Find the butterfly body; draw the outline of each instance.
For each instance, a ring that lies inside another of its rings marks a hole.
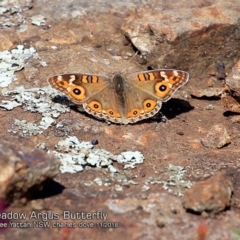
[[[187,82],[189,77],[188,73],[180,70],[164,69],[155,70],[135,73],[125,77],[120,73],[115,73],[112,78],[100,75],[84,74],[77,73],[60,75],[51,77],[48,81],[52,87],[62,92],[78,105],[81,103],[86,112],[98,118],[117,123],[127,124],[136,122],[154,116],[161,108],[162,103],[170,99],[176,90]]]

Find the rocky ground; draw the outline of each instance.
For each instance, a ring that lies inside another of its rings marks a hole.
[[[239,0],[229,2],[213,0],[207,1],[138,1],[133,2],[81,1],[35,1],[0,1],[0,90],[0,135],[1,168],[0,181],[0,239],[138,239],[235,240],[240,239],[240,198],[239,171],[240,135],[239,115],[240,44]],[[52,76],[67,73],[87,73],[111,76],[120,70],[125,76],[134,72],[166,68],[184,70],[190,75],[188,83],[178,90],[172,99],[163,103],[160,113],[153,117],[133,124],[120,125],[99,120],[84,112],[79,112],[76,106],[59,92],[53,90],[48,84],[47,79]],[[129,61],[137,51],[136,57]]]

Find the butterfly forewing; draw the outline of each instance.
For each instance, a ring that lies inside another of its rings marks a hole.
[[[188,82],[188,80],[189,76],[187,72],[178,70],[170,69],[159,69],[157,70],[156,70],[141,72],[129,75],[127,78],[128,80],[128,84],[133,85],[135,89],[136,88],[162,101],[166,101],[171,98],[175,91],[182,86]]]
[[[100,92],[108,86],[109,80],[107,77],[99,75],[84,74],[72,73],[74,74],[69,74],[57,75],[49,78],[48,81],[51,86],[56,89],[62,92],[67,96],[68,96],[70,100],[77,104],[80,104],[84,102],[93,96]]]

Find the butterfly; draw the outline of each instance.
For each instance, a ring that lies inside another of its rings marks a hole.
[[[176,91],[179,88],[188,82],[189,74],[185,71],[170,69],[159,69],[155,70],[145,71],[131,74],[125,77],[120,73],[115,73],[111,78],[103,75],[98,75],[79,73],[73,73],[53,76],[48,79],[49,84],[54,88],[62,92],[73,102],[78,105],[82,105],[86,112],[98,118],[115,123],[127,124],[136,122],[154,116],[161,109],[162,103],[170,99]]]

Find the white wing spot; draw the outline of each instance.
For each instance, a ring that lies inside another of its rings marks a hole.
[[[178,76],[178,73],[175,69],[173,72],[174,76]]]
[[[60,74],[57,78],[58,81],[62,81],[62,79],[63,79],[61,75]]]
[[[73,81],[76,80],[76,76],[74,75],[70,75],[69,84],[69,85],[73,85]]]
[[[163,77],[166,82],[168,79],[165,73],[165,71],[161,71],[160,73],[161,77]]]
[[[75,75],[71,75],[70,77],[70,81],[72,81],[76,80],[76,76]]]

